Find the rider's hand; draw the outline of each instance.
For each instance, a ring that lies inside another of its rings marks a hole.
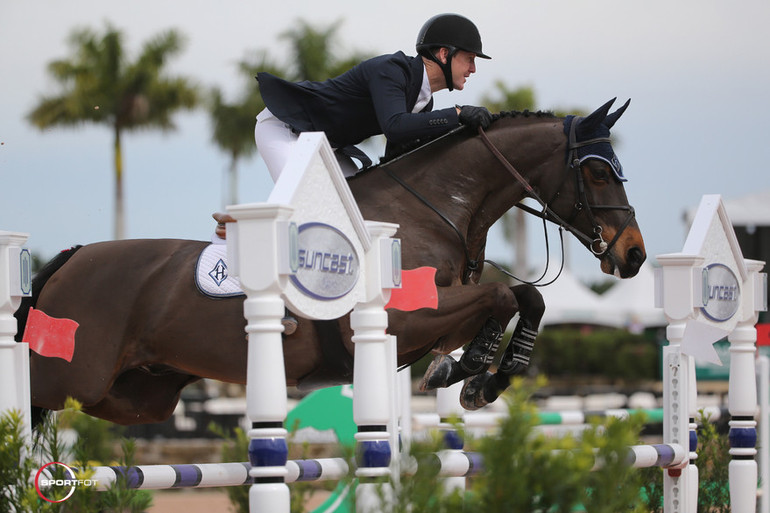
[[[492,120],[492,115],[485,107],[466,105],[459,108],[459,121],[464,125],[476,131],[480,127],[484,129],[488,128]]]

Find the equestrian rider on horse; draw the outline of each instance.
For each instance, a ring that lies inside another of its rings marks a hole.
[[[492,116],[486,108],[473,106],[457,106],[433,111],[432,93],[444,89],[463,89],[467,77],[476,71],[475,57],[490,59],[483,53],[480,35],[475,25],[465,17],[455,14],[440,14],[429,19],[420,30],[416,43],[417,57],[410,57],[401,52],[376,57],[362,62],[340,76],[321,82],[305,81],[293,84],[262,71],[257,75],[260,91],[266,107],[256,118],[255,141],[274,181],[278,179],[298,134],[305,131],[323,131],[334,148],[345,176],[352,176],[360,170],[350,158],[357,158],[365,168],[372,164],[369,158],[354,145],[371,136],[384,134],[388,142],[388,154],[392,153],[396,145],[441,135],[462,124],[474,129],[488,126]]]
[[[349,178],[360,170],[351,158],[359,160],[364,168],[372,164],[369,158],[354,145],[371,136],[385,134],[387,141],[386,156],[399,153],[399,146],[414,145],[415,140],[435,138],[463,125],[475,130],[488,127],[492,116],[486,108],[475,106],[457,106],[433,111],[433,93],[445,89],[463,89],[467,78],[476,71],[475,58],[490,59],[483,51],[480,35],[473,21],[456,14],[440,14],[429,19],[420,30],[416,44],[417,57],[410,57],[401,52],[375,57],[365,61],[339,76],[322,82],[307,81],[291,83],[262,71],[256,76],[266,108],[256,117],[255,141],[274,181],[278,179],[299,133],[306,131],[323,131],[334,149],[344,175]],[[443,387],[472,375],[483,373],[489,367],[503,334],[503,327],[491,316],[457,363],[448,356],[435,361],[423,381],[423,388]],[[515,353],[507,351],[501,366],[512,374],[527,365],[534,336],[529,335],[523,352],[517,343]],[[514,341],[520,338],[523,326],[519,326]],[[292,317],[286,317],[285,324],[297,323]]]

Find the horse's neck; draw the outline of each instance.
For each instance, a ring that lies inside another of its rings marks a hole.
[[[530,120],[504,120],[508,123],[488,132],[489,139],[502,154],[515,171],[513,172],[484,145],[483,150],[486,154],[482,164],[477,167],[479,175],[483,176],[484,197],[480,201],[468,228],[469,243],[484,245],[489,228],[508,211],[528,195],[524,186],[514,174],[518,174],[529,186],[540,190],[541,182],[553,175],[551,170],[561,169],[563,156],[565,149],[565,140],[560,128],[560,119]]]
[[[388,170],[405,182],[436,210],[452,222],[463,235],[473,258],[483,249],[489,227],[524,197],[524,188],[482,142],[479,137],[457,136],[423,149],[408,157],[356,178],[349,183],[364,215],[368,219],[398,222],[404,228],[413,223],[424,224],[425,208],[416,206],[421,202],[388,174]],[[564,137],[556,126],[557,120],[507,120],[498,121],[488,132],[490,139],[526,179],[536,185],[540,179],[537,175],[563,159]]]

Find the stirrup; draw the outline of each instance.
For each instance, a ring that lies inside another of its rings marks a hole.
[[[298,326],[298,320],[292,316],[288,315],[282,318],[281,323],[283,325],[284,329],[283,335],[288,336],[293,334],[296,330]]]
[[[217,225],[215,229],[215,235],[221,239],[226,240],[226,223],[237,222],[234,218],[226,213],[216,212],[211,215],[217,221]]]

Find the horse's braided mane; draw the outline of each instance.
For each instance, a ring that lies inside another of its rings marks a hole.
[[[543,118],[553,118],[558,117],[551,111],[537,111],[533,112],[528,110],[522,111],[506,111],[497,113],[492,115],[493,122],[503,118],[509,117],[513,118],[522,117],[526,118],[530,117]]]
[[[393,153],[381,158],[378,164],[369,169],[381,166],[387,163],[400,158],[409,153],[417,151],[431,142],[436,139],[445,136],[439,136],[434,138],[418,140],[399,145]],[[551,111],[534,111],[525,110],[523,111],[505,111],[492,114],[492,121],[493,123],[501,119],[508,118],[554,118],[558,117]],[[475,135],[468,130],[464,131],[470,136]]]

